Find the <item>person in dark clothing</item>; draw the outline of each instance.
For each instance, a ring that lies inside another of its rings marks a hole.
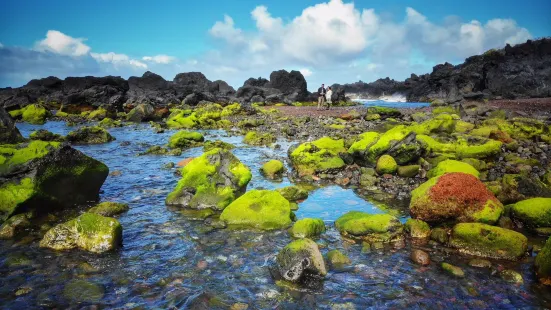
[[[320,88],[318,90],[318,110],[322,108],[325,103],[326,89],[324,88],[324,84],[322,84]]]

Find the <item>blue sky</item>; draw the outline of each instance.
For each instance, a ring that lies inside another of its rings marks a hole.
[[[322,82],[327,84],[352,82],[358,80],[371,81],[381,77],[403,79],[413,72],[419,74],[430,72],[433,65],[446,61],[459,63],[469,56],[509,43],[520,43],[528,39],[551,35],[551,0],[525,1],[386,1],[378,0],[349,2],[340,0],[315,1],[259,0],[221,1],[26,1],[3,1],[0,6],[0,87],[24,85],[29,79],[55,75],[61,77],[81,75],[139,75],[148,70],[158,73],[170,81],[178,72],[201,71],[211,80],[224,79],[237,88],[249,77],[268,77],[271,71],[280,69],[301,70],[305,75],[311,89]]]

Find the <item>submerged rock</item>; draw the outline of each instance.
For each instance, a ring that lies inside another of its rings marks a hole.
[[[32,216],[32,213],[28,212],[22,214],[18,214],[11,217],[3,223],[0,227],[0,239],[9,239],[14,237],[17,232],[32,225],[29,220]]]
[[[87,212],[109,217],[121,214],[129,210],[129,206],[128,205],[123,203],[109,202],[103,202],[89,209]]]
[[[225,208],[220,216],[221,220],[235,227],[254,228],[266,230],[282,229],[291,225],[291,211],[289,202],[280,194],[276,191],[260,190],[251,190],[238,198]]]
[[[515,284],[523,284],[524,282],[522,275],[514,270],[507,269],[500,272],[499,275],[504,281]]]
[[[541,283],[547,285],[551,285],[551,237],[546,242],[544,246],[541,250],[537,255],[535,261],[535,268],[536,274],[538,278]]]
[[[61,142],[65,141],[64,137],[58,134],[55,134],[47,130],[43,129],[38,129],[40,130],[34,131],[32,132],[29,137],[32,140],[50,141]]]
[[[299,186],[291,185],[293,186],[289,186],[281,188],[276,189],[282,196],[291,202],[296,202],[302,200],[304,200],[308,198],[308,191]]]
[[[462,278],[465,276],[464,271],[460,268],[445,262],[441,264],[442,269],[446,272],[456,277]]]
[[[70,301],[76,303],[96,303],[100,301],[104,297],[105,291],[104,287],[100,284],[95,283],[85,280],[79,279],[68,281],[63,290],[63,296]]]
[[[112,250],[121,245],[122,241],[122,228],[120,224],[116,219],[91,213],[85,213],[74,219],[56,226],[47,231],[43,238],[40,242],[40,246],[57,250],[68,250],[76,248],[96,253],[101,253]]]
[[[531,229],[544,228],[551,228],[551,198],[533,198],[518,202],[510,207],[511,217],[518,221],[522,223],[527,227]]]
[[[178,148],[182,149],[186,148],[195,147],[201,144],[204,140],[204,136],[199,132],[179,131],[170,137],[169,140],[168,146],[173,149]]]
[[[263,175],[270,179],[276,179],[281,178],[281,176],[285,169],[284,165],[281,161],[277,160],[271,160],[267,162],[261,167],[261,171]]]
[[[291,235],[295,238],[311,238],[316,237],[322,234],[326,230],[325,223],[320,219],[307,218],[296,221],[290,231]]]
[[[388,214],[372,214],[356,211],[351,211],[338,218],[335,222],[336,227],[340,233],[347,237],[364,240],[370,242],[389,242],[400,238],[403,230],[402,224],[400,222],[396,217]]]
[[[290,158],[293,165],[298,172],[300,176],[311,175],[340,169],[344,167],[345,163],[338,154],[346,152],[344,145],[344,140],[334,140],[328,137],[324,137],[313,142],[304,143],[295,148],[290,154]]]
[[[332,268],[337,269],[344,267],[350,264],[351,264],[351,262],[350,258],[338,250],[334,249],[336,250],[332,250],[327,253],[327,260]]]
[[[90,201],[98,200],[99,191],[109,172],[108,167],[102,163],[81,153],[67,145],[63,145],[57,142],[33,141],[26,144],[0,146],[0,198],[0,223],[10,216],[25,210],[45,211],[54,208],[73,205]]]
[[[431,223],[436,223],[451,220],[462,222],[479,222],[493,224],[498,220],[503,210],[503,206],[478,178],[472,175],[464,173],[448,173],[441,176],[432,178],[412,191],[412,196],[410,204],[410,212],[413,217]]]
[[[22,136],[16,126],[11,117],[4,109],[5,108],[0,107],[0,144],[14,144],[20,142],[24,140]]]
[[[302,282],[310,280],[310,278],[321,278],[326,276],[327,272],[324,261],[317,244],[313,241],[305,238],[296,240],[290,243],[282,250],[277,254],[277,263],[280,274],[286,280],[293,282]]]
[[[230,151],[221,149],[213,149],[190,161],[181,171],[182,177],[175,189],[166,197],[166,205],[194,208],[192,209],[200,209],[209,208],[217,210],[222,210],[243,193],[252,176],[251,172],[248,167],[241,163]]]
[[[98,144],[110,142],[116,139],[105,129],[101,127],[95,126],[93,127],[82,127],[75,131],[70,132],[67,136],[68,141],[74,144]]]
[[[430,227],[426,222],[419,220],[410,218],[406,221],[405,226],[405,230],[409,233],[412,238],[427,238],[431,235],[431,231]]]
[[[461,223],[454,226],[449,243],[451,247],[458,249],[461,253],[488,258],[512,260],[517,260],[526,255],[528,239],[523,235],[515,231],[479,223]]]
[[[204,142],[203,149],[206,152],[211,150],[215,148],[218,148],[227,150],[231,150],[235,148],[235,147],[233,144],[221,141],[222,140],[216,140],[214,141],[208,141]]]

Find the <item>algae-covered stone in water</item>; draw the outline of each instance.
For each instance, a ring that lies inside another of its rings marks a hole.
[[[316,237],[326,231],[325,224],[321,219],[306,218],[296,221],[290,231],[291,235],[296,238],[311,238]]]
[[[533,198],[518,202],[511,206],[511,216],[516,220],[522,222],[526,226],[533,229],[542,227],[549,228],[551,227],[551,198]]]
[[[387,242],[400,238],[403,230],[402,224],[400,222],[396,217],[388,214],[372,214],[356,211],[351,211],[338,218],[335,222],[335,225],[339,232],[345,236],[358,239],[362,239],[367,241],[374,242],[378,241]]]
[[[262,165],[261,171],[264,175],[270,179],[275,179],[282,176],[281,175],[285,168],[283,163],[281,161],[277,160],[271,160]]]
[[[324,277],[327,273],[325,263],[317,244],[312,240],[304,238],[296,240],[290,243],[282,250],[277,254],[277,263],[280,274],[285,279],[292,282],[300,282],[309,277]]]

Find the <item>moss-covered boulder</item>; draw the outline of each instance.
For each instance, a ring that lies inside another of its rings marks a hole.
[[[203,146],[203,150],[206,152],[211,150],[215,148],[218,148],[227,150],[231,150],[235,148],[235,147],[233,144],[225,142],[218,140],[214,140],[216,141],[208,141],[204,142]]]
[[[393,174],[398,168],[398,166],[396,162],[392,156],[388,155],[383,155],[377,160],[376,169],[377,173],[380,174]]]
[[[514,203],[531,198],[542,197],[551,197],[551,188],[541,181],[540,179],[529,174],[504,174],[501,180],[501,189],[498,195],[498,199],[505,204],[509,204]]]
[[[447,142],[443,142],[427,135],[418,134],[416,139],[425,145],[426,150],[437,155],[444,155],[458,159],[467,158],[485,158],[498,155],[501,151],[502,142],[494,140],[487,140],[489,139],[482,140],[477,143],[469,143],[469,141],[463,137],[457,136],[457,141]]]
[[[523,257],[526,253],[528,241],[526,237],[520,233],[507,229],[480,223],[461,223],[454,226],[449,243],[451,247],[458,249],[461,253],[488,258],[512,260],[517,260]]]
[[[197,127],[198,123],[196,115],[190,110],[174,110],[169,116],[166,122],[168,128],[177,129],[189,129]]]
[[[316,243],[309,239],[305,238],[296,240],[290,243],[283,249],[279,252],[276,259],[278,268],[281,275],[285,280],[298,283],[307,282],[313,278],[322,278],[326,276],[327,272],[323,258]]]
[[[239,114],[242,110],[242,108],[240,104],[238,103],[235,103],[228,105],[223,108],[221,114],[222,117],[225,117],[234,115]]]
[[[503,211],[503,206],[494,195],[479,179],[472,175],[464,173],[448,173],[441,176],[432,178],[412,191],[410,206],[410,212],[412,217],[431,223],[437,223],[451,220],[461,222],[479,222],[493,224],[498,220]]]
[[[67,136],[67,140],[73,144],[98,144],[111,142],[116,139],[105,129],[97,126],[91,127],[82,127],[74,131],[70,132]]]
[[[99,126],[103,128],[107,128],[122,127],[122,125],[120,121],[118,120],[114,120],[108,117],[107,117],[98,123],[98,127]]]
[[[268,178],[273,180],[281,178],[282,175],[285,169],[284,165],[281,161],[277,160],[270,160],[262,165],[261,170],[262,174]]]
[[[204,140],[204,136],[201,133],[197,132],[183,131],[179,131],[169,138],[168,146],[171,148],[180,148],[182,149],[199,146]]]
[[[302,176],[310,175],[342,169],[346,165],[342,158],[338,154],[346,152],[344,145],[344,140],[334,140],[328,137],[324,137],[318,140],[301,144],[293,150],[291,151],[290,156],[291,161],[294,167],[298,172]]]
[[[32,132],[29,137],[31,140],[52,141],[57,142],[61,142],[66,141],[64,137],[58,134],[55,134],[47,130],[43,129],[38,129],[40,130],[34,131]]]
[[[14,144],[20,142],[24,140],[22,136],[17,128],[10,115],[3,109],[5,108],[0,107],[0,144]]]
[[[88,114],[86,118],[90,120],[93,120],[100,121],[106,118],[108,114],[108,111],[105,109],[101,107],[97,109],[93,111],[92,111]]]
[[[57,142],[31,141],[33,142],[16,145],[0,145],[0,223],[13,214],[19,213],[24,210],[46,211],[53,208],[66,207],[98,199],[99,191],[109,172],[108,168],[102,163],[89,157],[67,145],[63,145]]]
[[[294,186],[289,186],[281,188],[276,189],[282,196],[291,202],[295,202],[307,199],[308,197],[308,191],[303,188],[302,187],[293,185]]]
[[[410,127],[402,125],[398,125],[389,130],[380,136],[378,140],[374,144],[370,145],[368,149],[364,151],[365,160],[373,164],[380,155],[384,154],[401,141],[408,137],[412,131]],[[404,165],[404,162],[400,163]]]
[[[239,228],[253,228],[267,230],[282,229],[291,226],[291,214],[290,203],[282,195],[275,191],[263,190],[251,190],[246,193],[234,201],[224,209],[219,218],[227,224]]]
[[[478,178],[480,174],[474,167],[467,163],[454,160],[445,160],[438,163],[436,167],[430,170],[427,176],[430,178],[437,177],[447,173],[458,172],[467,173],[465,174],[470,174]]]
[[[116,219],[91,213],[84,213],[76,218],[56,226],[47,231],[40,243],[40,247],[50,248],[56,250],[68,250],[76,248],[96,253],[101,253],[115,249],[122,244],[122,228],[120,224]]]
[[[551,285],[551,237],[546,242],[544,246],[541,250],[537,255],[535,261],[535,267],[536,275],[541,283],[547,285]]]
[[[343,236],[355,239],[364,240],[370,242],[389,242],[400,238],[403,231],[402,223],[395,217],[388,214],[372,214],[356,211],[351,211],[338,218],[335,222],[335,226]]]
[[[408,165],[406,166],[402,166],[398,167],[397,172],[398,176],[403,177],[412,178],[418,175],[421,167],[419,166],[421,165]]]
[[[98,214],[98,215],[110,217],[118,215],[125,212],[129,210],[129,208],[128,204],[123,203],[109,202],[103,202],[91,208],[87,211],[89,213]]]
[[[295,238],[311,238],[316,237],[322,234],[326,230],[325,223],[320,219],[307,218],[296,221],[290,230],[290,234]]]
[[[350,258],[338,250],[335,249],[328,252],[326,256],[330,266],[334,269],[338,269],[347,266],[347,265],[351,264],[351,262]]]
[[[551,228],[551,198],[533,198],[514,203],[510,208],[511,217],[516,220],[520,222],[525,226],[531,229],[542,228]]]
[[[155,114],[155,110],[154,107],[149,104],[139,104],[130,111],[126,116],[126,120],[132,122],[137,122],[137,123],[150,120],[154,118]]]
[[[166,205],[185,207],[196,209],[202,209],[209,208],[217,210],[222,210],[244,192],[252,176],[251,172],[248,167],[243,164],[229,150],[213,149],[194,159],[187,164],[181,171],[182,177],[178,183],[174,191],[170,193],[166,199]]]
[[[354,143],[348,148],[348,153],[361,160],[366,156],[366,152],[369,148],[372,145],[380,138],[380,134],[376,132],[365,132],[367,133],[360,134]]]
[[[100,284],[81,279],[75,279],[68,282],[65,286],[63,290],[63,297],[69,301],[76,304],[81,303],[97,303],[101,301],[104,297],[105,291],[104,287]]]
[[[425,222],[417,219],[413,219],[409,218],[406,222],[404,226],[406,231],[409,233],[412,238],[429,238],[431,234],[431,229],[429,225]]]
[[[39,104],[30,104],[25,107],[21,110],[22,112],[21,116],[23,121],[33,124],[43,124],[45,123],[48,116],[50,116],[50,113],[46,108]]]
[[[273,134],[269,133],[262,133],[255,131],[249,131],[245,136],[243,140],[244,143],[249,145],[258,146],[270,145],[276,141],[276,137]]]

